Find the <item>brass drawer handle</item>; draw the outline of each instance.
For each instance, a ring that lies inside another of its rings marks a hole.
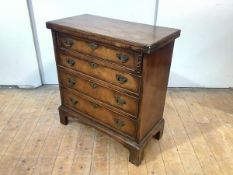
[[[125,126],[125,122],[122,120],[115,118],[114,117],[114,122],[116,127],[120,129],[121,128]]]
[[[99,66],[95,63],[94,62],[90,62],[90,64],[91,68],[95,69],[96,68]]]
[[[75,85],[76,83],[76,81],[74,79],[70,78],[68,78],[67,84],[68,82],[68,87],[71,87]]]
[[[126,104],[126,100],[124,99],[119,96],[115,96],[117,95],[114,96],[117,104],[121,106]]]
[[[123,84],[127,82],[129,80],[127,78],[121,75],[118,75],[117,73],[116,77],[117,81],[121,84]]]
[[[91,106],[92,104],[93,108],[100,108],[100,105],[96,104],[98,103],[92,102],[91,101]]]
[[[74,105],[78,104],[78,100],[71,97],[70,100],[73,105]]]
[[[126,63],[128,60],[129,59],[127,55],[121,53],[117,53],[116,55],[119,60],[123,63]]]
[[[98,45],[95,43],[90,43],[88,46],[93,50],[97,49]]]
[[[67,64],[71,65],[69,66],[74,66],[76,62],[72,59],[71,58],[67,58],[66,60]]]
[[[62,41],[64,47],[69,48],[71,48],[72,47],[74,43],[73,39],[68,38],[64,38]]]
[[[93,82],[88,83],[90,84],[90,85],[93,89],[97,88],[97,84]]]

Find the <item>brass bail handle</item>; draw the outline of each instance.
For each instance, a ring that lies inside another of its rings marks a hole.
[[[76,83],[76,81],[74,79],[70,78],[68,78],[67,83],[68,83],[68,87],[71,87],[75,85]]]
[[[123,84],[127,82],[129,80],[127,78],[121,75],[118,75],[117,73],[116,77],[117,81],[121,84]]]
[[[129,59],[127,55],[121,53],[117,53],[116,55],[119,60],[123,63],[126,63],[128,60]]]
[[[114,119],[114,120],[116,127],[120,129],[121,128],[125,126],[125,122],[122,120],[115,118]]]
[[[74,66],[76,62],[72,59],[71,58],[67,58],[66,60],[67,64],[71,65],[69,66]]]
[[[71,97],[70,100],[73,105],[74,105],[78,104],[78,100],[74,98]]]
[[[72,47],[74,43],[73,39],[69,38],[64,38],[62,41],[64,47],[69,48],[71,48]]]
[[[98,45],[95,43],[93,42],[88,45],[92,50],[93,50],[97,49]]]
[[[91,62],[89,63],[92,69],[94,69],[98,67],[98,64],[94,63],[95,62]]]
[[[121,106],[122,106],[126,104],[126,100],[119,96],[116,95],[114,96],[117,104]]]
[[[97,88],[97,84],[93,82],[89,82],[90,86],[94,89]]]

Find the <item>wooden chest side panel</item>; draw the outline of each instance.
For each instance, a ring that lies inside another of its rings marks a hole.
[[[170,69],[172,55],[174,42],[173,42],[161,48],[157,51],[150,55],[145,55],[143,62],[143,73],[141,101],[139,109],[139,131],[138,136],[139,140],[143,139],[144,137],[150,130],[163,116],[164,107],[167,88],[168,80]]]

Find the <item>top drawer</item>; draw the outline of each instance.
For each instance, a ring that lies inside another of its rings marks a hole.
[[[137,58],[141,55],[138,53],[125,51],[115,48],[105,46],[95,42],[83,40],[80,39],[69,35],[59,33],[58,38],[59,42],[59,47],[62,48],[68,49],[82,53],[101,58],[105,60],[113,62],[129,68],[133,70],[137,69]]]

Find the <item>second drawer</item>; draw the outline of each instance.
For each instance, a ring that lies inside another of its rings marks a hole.
[[[110,83],[134,92],[138,93],[139,91],[140,82],[140,78],[134,75],[116,70],[113,69],[107,66],[104,66],[93,61],[94,62],[87,60],[81,59],[76,57],[62,54],[60,54],[59,57],[59,63],[60,65],[80,72],[85,74],[99,79]]]
[[[62,69],[59,69],[60,78],[61,84],[61,86],[70,88],[76,90],[94,98],[103,102],[111,105],[131,114],[135,116],[137,116],[138,108],[138,98],[131,96],[126,95],[114,90],[108,88],[95,82],[80,76],[75,75],[68,73]]]

